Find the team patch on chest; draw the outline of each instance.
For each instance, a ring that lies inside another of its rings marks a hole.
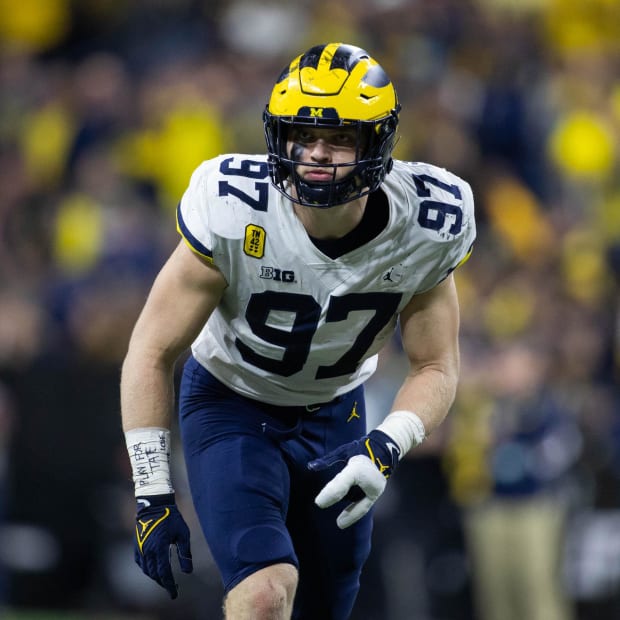
[[[266,231],[260,226],[252,224],[248,224],[245,229],[244,253],[249,256],[260,259],[264,256],[266,237]]]

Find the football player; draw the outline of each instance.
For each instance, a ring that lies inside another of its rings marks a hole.
[[[362,49],[339,42],[315,46],[293,60],[278,77],[263,115],[267,155],[227,154],[205,162],[196,169],[177,210],[177,227],[182,239],[159,274],[133,332],[122,373],[122,416],[137,497],[136,562],[175,598],[178,590],[170,565],[170,545],[176,545],[182,571],[192,571],[188,528],[177,508],[169,468],[171,414],[174,405],[173,372],[176,360],[191,345],[191,355],[184,366],[179,395],[179,424],[193,501],[205,536],[223,580],[227,619],[300,619],[348,619],[357,594],[362,567],[370,551],[373,506],[402,458],[441,423],[453,402],[459,371],[457,295],[452,271],[468,258],[475,235],[472,193],[467,182],[434,165],[392,160],[400,108],[393,84],[381,66]],[[410,369],[384,421],[376,429],[366,430],[363,385],[375,370],[378,353],[398,324]]]

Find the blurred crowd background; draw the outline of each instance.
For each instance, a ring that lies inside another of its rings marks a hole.
[[[118,378],[130,331],[156,272],[177,242],[173,212],[197,163],[222,152],[264,153],[261,113],[278,73],[291,58],[315,43],[339,40],[365,47],[385,68],[396,85],[403,107],[397,157],[444,166],[472,183],[477,207],[478,238],[472,259],[456,273],[462,308],[462,381],[448,423],[399,467],[377,509],[374,548],[353,620],[609,620],[620,617],[620,313],[620,5],[617,0],[219,0],[0,0],[0,608],[6,618],[219,618],[221,587],[188,498],[180,448],[175,449],[174,476],[179,502],[193,530],[195,574],[179,576],[181,597],[173,603],[133,565],[134,492],[119,420]],[[406,368],[397,336],[384,352],[367,392],[372,424],[383,416]]]

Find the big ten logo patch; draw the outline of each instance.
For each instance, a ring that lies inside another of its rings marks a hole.
[[[246,255],[256,258],[262,258],[264,255],[266,236],[265,230],[259,226],[251,224],[246,226],[245,232],[244,251]]]
[[[261,266],[261,269],[259,275],[260,278],[267,279],[289,283],[295,282],[295,275],[294,271],[290,270],[283,270],[272,267],[265,266]]]

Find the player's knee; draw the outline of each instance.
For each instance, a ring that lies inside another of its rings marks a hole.
[[[251,607],[255,610],[257,618],[275,618],[286,617],[284,612],[288,610],[291,606],[295,588],[290,583],[281,581],[271,580],[261,583],[252,593]]]
[[[292,608],[298,581],[298,572],[291,564],[278,564],[260,570],[246,578],[228,594],[226,604],[227,618],[246,617],[242,614],[236,615],[237,610],[252,610],[252,616],[247,616],[259,620],[289,618]]]
[[[259,572],[253,590],[253,600],[256,610],[263,610],[265,618],[280,617],[273,613],[291,608],[297,586],[297,570],[291,565],[282,564],[266,568]]]

